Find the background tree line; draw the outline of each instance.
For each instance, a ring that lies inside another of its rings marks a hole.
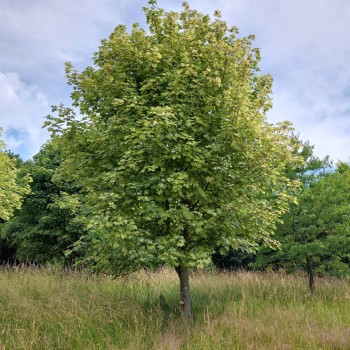
[[[307,273],[310,289],[314,289],[314,275],[327,275],[339,277],[349,276],[350,272],[350,216],[350,200],[349,196],[350,172],[348,164],[340,163],[334,166],[329,158],[319,159],[313,156],[313,147],[307,142],[303,142],[294,137],[295,142],[300,144],[298,151],[305,161],[303,166],[286,169],[289,178],[301,180],[302,185],[297,194],[297,204],[292,203],[288,212],[283,215],[282,221],[277,226],[273,237],[281,244],[273,249],[261,244],[256,253],[241,249],[231,249],[225,254],[214,253],[211,258],[216,268],[234,270],[241,269],[268,271],[282,269],[288,272],[302,270]],[[43,264],[71,265],[84,256],[84,249],[89,250],[89,244],[85,241],[85,248],[81,240],[85,233],[84,224],[78,220],[72,207],[67,202],[67,196],[79,193],[79,189],[56,175],[62,158],[58,144],[50,140],[30,161],[24,162],[17,156],[7,152],[1,153],[11,164],[10,169],[21,177],[31,173],[31,181],[29,186],[27,175],[25,180],[20,180],[25,184],[22,207],[15,209],[12,218],[4,216],[7,220],[2,219],[0,230],[0,260],[6,263],[17,262],[21,263],[32,262]],[[94,266],[93,259],[88,262]]]

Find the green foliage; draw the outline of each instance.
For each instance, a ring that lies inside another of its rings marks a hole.
[[[29,184],[31,180],[29,174],[21,174],[16,166],[17,161],[15,157],[11,157],[8,153],[3,150],[4,144],[2,140],[0,139],[0,219],[4,220],[8,220],[13,214],[14,210],[20,208],[22,202],[22,198],[30,192]],[[2,133],[2,131],[0,128],[0,138]]]
[[[78,239],[82,229],[78,224],[74,222],[74,216],[70,209],[61,205],[63,193],[74,193],[76,190],[66,182],[62,181],[55,181],[54,176],[56,169],[61,162],[61,156],[60,151],[55,142],[50,142],[43,147],[38,154],[34,156],[33,160],[28,162],[22,166],[22,171],[24,170],[31,173],[33,180],[31,187],[31,194],[25,198],[21,209],[16,211],[14,217],[3,225],[1,232],[1,236],[4,245],[15,250],[15,258],[20,261],[25,261],[29,260],[43,262],[64,261],[64,252],[73,243]]]
[[[135,23],[130,33],[120,24],[94,55],[94,65],[79,73],[67,62],[66,69],[69,84],[73,86],[73,105],[80,109],[81,116],[77,117],[72,109],[61,106],[53,109],[59,116],[49,116],[46,125],[53,134],[59,134],[64,160],[60,167],[61,176],[74,182],[82,191],[73,200],[90,233],[75,246],[76,251],[85,244],[90,253],[88,262],[109,272],[147,266],[155,267],[161,265],[192,267],[201,267],[210,262],[212,253],[219,247],[222,253],[233,247],[253,251],[261,241],[269,245],[275,244],[270,237],[280,216],[287,210],[297,184],[284,175],[285,168],[296,164],[300,160],[293,155],[289,124],[272,125],[267,122],[265,114],[271,106],[271,76],[258,74],[259,51],[252,47],[253,36],[239,38],[237,27],[228,27],[217,12],[213,21],[207,16],[193,10],[184,2],[182,13],[166,12],[156,7],[155,1],[150,1],[150,8],[144,9],[150,31],[144,30]]]
[[[336,276],[342,276],[350,274],[350,262],[349,258],[350,244],[350,218],[349,214],[350,206],[350,195],[349,191],[350,175],[349,164],[339,163],[336,169],[332,168],[328,158],[319,160],[312,156],[312,148],[307,143],[304,147],[304,155],[307,155],[305,166],[299,169],[295,174],[303,183],[298,199],[298,204],[293,204],[289,213],[283,216],[284,223],[278,227],[276,237],[281,243],[281,251],[272,252],[265,248],[259,253],[256,265],[261,268],[272,267],[282,267],[290,271],[302,269],[310,273],[330,274]]]
[[[338,165],[338,169],[333,173],[323,175],[319,180],[312,184],[303,193],[300,199],[300,205],[298,209],[294,209],[291,215],[289,225],[292,229],[291,234],[286,238],[285,249],[290,248],[288,256],[295,261],[295,265],[304,267],[306,257],[312,258],[314,266],[321,272],[328,272],[334,274],[350,273],[349,258],[348,252],[350,251],[350,219],[349,215],[350,205],[350,196],[348,191],[350,180],[350,172],[348,168],[345,172],[339,170],[343,167]]]
[[[256,262],[256,252],[249,252],[242,250],[237,249],[233,250],[231,249],[224,255],[217,253],[212,255],[212,261],[215,267],[221,270],[228,270],[235,271],[244,270],[249,271],[247,270],[252,270],[251,266]]]

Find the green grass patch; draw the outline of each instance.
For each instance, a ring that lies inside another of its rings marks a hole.
[[[287,276],[283,274],[268,274],[241,272],[236,274],[220,273],[193,273],[191,279],[194,318],[190,323],[181,317],[179,306],[178,278],[174,272],[166,269],[155,273],[142,272],[116,279],[71,271],[67,272],[47,269],[1,268],[0,273],[0,350],[43,349],[116,349],[120,350],[157,349],[168,350],[223,349],[350,349],[350,286],[348,281],[335,279],[318,279],[315,295],[309,295],[306,280],[301,276]]]

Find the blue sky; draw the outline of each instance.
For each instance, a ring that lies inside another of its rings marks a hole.
[[[350,42],[348,38],[350,31],[350,2],[346,0],[207,0],[189,0],[191,7],[212,15],[215,9],[221,10],[223,17],[229,24],[239,26],[241,35],[256,34],[255,45],[261,49],[262,58],[261,69],[263,73],[270,73],[274,79],[273,97],[274,106],[268,115],[270,121],[290,120],[301,137],[315,146],[315,154],[321,157],[329,154],[333,160],[349,161],[350,152]],[[141,8],[147,5],[147,1],[135,0],[0,0],[0,125],[4,131],[4,138],[8,148],[27,159],[34,155],[48,138],[46,131],[41,128],[45,116],[50,113],[50,106],[61,103],[70,104],[70,91],[64,76],[64,61],[71,61],[76,68],[82,69],[91,64],[91,57],[98,48],[101,39],[108,37],[116,25],[123,23],[130,27],[134,21],[146,26]],[[158,5],[168,10],[180,10],[182,1],[170,0],[159,0]]]

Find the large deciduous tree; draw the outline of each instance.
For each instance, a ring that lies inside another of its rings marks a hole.
[[[30,183],[30,176],[23,174],[22,177],[16,165],[16,159],[10,157],[8,153],[3,150],[4,144],[2,140],[0,139],[0,219],[4,220],[8,220],[12,216],[15,209],[20,208],[22,201],[23,197],[30,192],[29,181]],[[0,129],[0,137],[2,133],[2,129]]]
[[[296,161],[292,154],[289,124],[271,125],[266,120],[266,113],[271,106],[271,76],[258,74],[259,51],[252,47],[253,36],[239,38],[237,28],[228,26],[216,12],[214,20],[192,9],[185,2],[181,13],[167,12],[157,7],[156,1],[149,1],[150,7],[144,9],[149,29],[145,30],[135,23],[130,33],[122,24],[102,44],[94,57],[94,65],[79,73],[68,63],[66,67],[69,84],[73,86],[73,106],[80,108],[80,116],[76,116],[73,110],[62,106],[54,108],[58,115],[49,117],[47,124],[52,133],[60,134],[65,157],[60,172],[82,188],[79,207],[89,227],[90,259],[97,267],[110,271],[148,266],[170,265],[178,272],[184,315],[191,316],[189,269],[207,265],[217,246],[223,252],[230,248],[254,249],[258,242],[272,243],[270,236],[280,215],[286,210],[293,195],[294,182],[282,174],[286,166]]]

